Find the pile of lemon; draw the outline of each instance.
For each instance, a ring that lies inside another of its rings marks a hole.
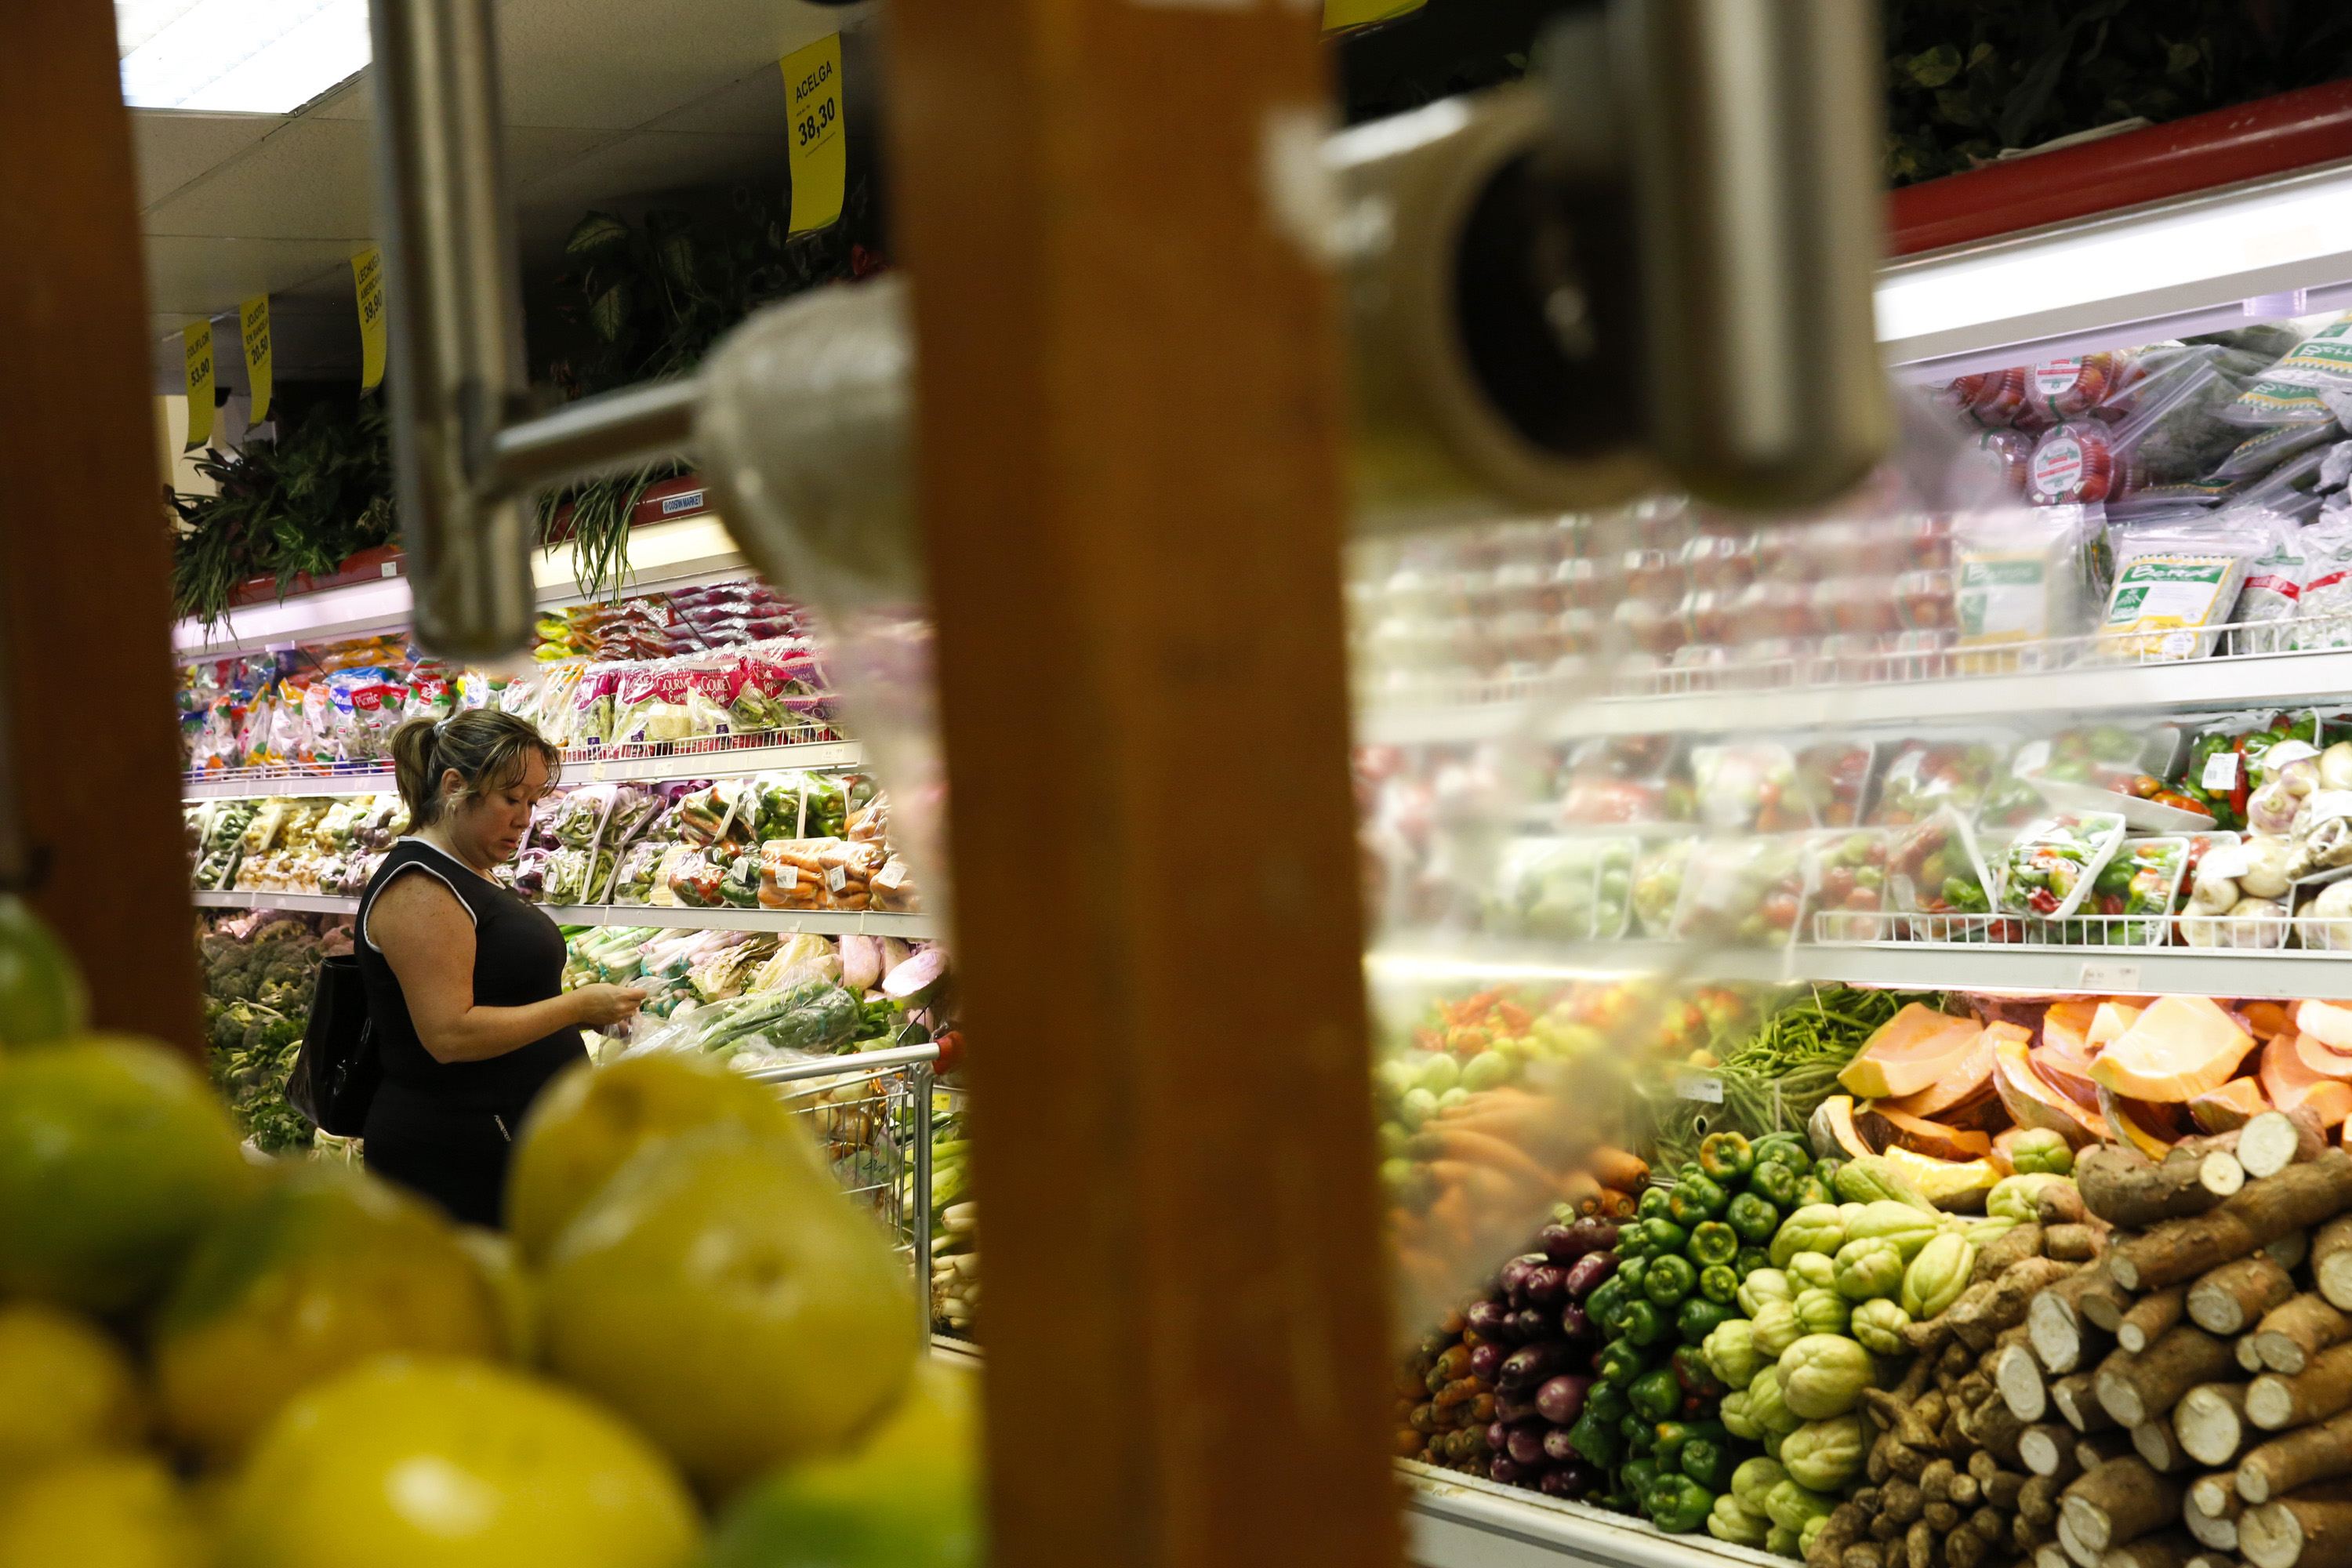
[[[508,1194],[513,1239],[458,1229],[426,1205],[346,1166],[249,1163],[209,1086],[184,1058],[149,1041],[78,1034],[0,1052],[0,1568],[451,1568],[543,1563],[581,1568],[967,1568],[982,1561],[973,1391],[965,1376],[929,1360],[906,1268],[872,1217],[848,1202],[773,1093],[721,1069],[667,1057],[571,1071],[544,1095],[520,1134]]]

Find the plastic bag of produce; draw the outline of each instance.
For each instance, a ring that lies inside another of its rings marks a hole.
[[[2011,648],[2075,635],[2088,616],[2089,588],[2098,578],[2093,550],[2100,518],[2083,506],[2053,504],[2034,509],[1971,513],[1956,525],[1956,604],[1962,670],[1975,674],[2020,668],[2018,654],[1980,654],[1970,650]]]
[[[1984,940],[1990,928],[1995,885],[1967,814],[1947,804],[1926,820],[1894,837],[1886,860],[1889,907],[1917,918],[1906,922],[1901,934],[1915,940],[1944,942]]]
[[[2076,912],[2090,893],[2097,877],[2121,843],[2126,825],[2121,815],[2104,813],[2068,813],[2045,818],[2030,826],[2007,848],[2001,874],[2000,906],[2005,912],[2048,921],[2061,921]]]
[[[2191,521],[2144,524],[2117,531],[2112,544],[2116,574],[2096,647],[2103,657],[2143,662],[2206,657],[2220,640],[2218,631],[2234,608],[2252,562],[2269,547],[2268,531],[2234,525],[2225,516]]]
[[[2010,742],[2006,736],[1985,735],[1960,738],[1906,741],[1899,745],[1881,777],[1877,802],[1866,818],[1872,826],[1906,826],[1927,819],[1947,804],[1971,815],[1996,780]]]
[[[2352,511],[2325,511],[2303,529],[2299,542],[2305,556],[2305,578],[2297,604],[2293,646],[2301,651],[2352,647]]]
[[[2068,944],[2145,947],[2165,944],[2171,928],[2170,916],[2190,858],[2190,841],[2180,837],[2158,837],[2126,840],[2098,872],[2075,917],[2048,922],[2035,933],[2042,939]]]
[[[2352,312],[2329,321],[2263,372],[2257,380],[2216,416],[2233,426],[2312,425],[2331,422],[2335,416],[2322,394],[2352,392]]]
[[[2237,605],[2231,612],[2228,651],[2234,656],[2290,651],[2295,645],[2294,630],[2306,574],[2306,558],[2301,539],[2302,524],[2293,518],[2263,510],[2242,515],[2245,527],[2261,540],[2262,552],[2249,562]]]
[[[1792,941],[1810,888],[1811,867],[1801,838],[1759,837],[1706,841],[1691,858],[1673,930],[1676,939],[1745,946],[1781,946]]]
[[[1515,840],[1503,853],[1496,895],[1486,910],[1488,929],[1498,935],[1571,942],[1622,937],[1629,917],[1634,840],[1543,837]],[[882,894],[882,872],[873,879],[877,900]]]

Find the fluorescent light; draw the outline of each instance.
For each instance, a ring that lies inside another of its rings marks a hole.
[[[315,99],[364,69],[371,57],[368,0],[116,0],[123,100],[129,106],[225,112],[287,113]]]

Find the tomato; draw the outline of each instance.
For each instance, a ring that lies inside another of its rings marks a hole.
[[[1794,893],[1780,891],[1768,896],[1762,903],[1761,912],[1766,922],[1774,930],[1788,930],[1795,924],[1800,911],[1800,900]]]

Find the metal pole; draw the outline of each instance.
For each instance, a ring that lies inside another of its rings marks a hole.
[[[375,0],[372,6],[381,186],[389,220],[391,402],[400,512],[414,587],[417,639],[435,654],[496,658],[527,647],[532,623],[531,536],[523,500],[492,485],[494,442],[525,385],[518,271],[503,181],[495,38],[488,0]]]
[[[931,1248],[932,1121],[934,1069],[929,1061],[915,1066],[908,1074],[910,1104],[915,1123],[913,1130],[913,1214],[910,1224],[914,1240],[916,1289],[923,1334],[928,1341],[932,1331],[930,1287]]]
[[[520,493],[558,480],[627,470],[652,459],[677,453],[691,445],[695,415],[704,391],[698,376],[643,384],[582,400],[493,433],[491,483],[503,493]]]

